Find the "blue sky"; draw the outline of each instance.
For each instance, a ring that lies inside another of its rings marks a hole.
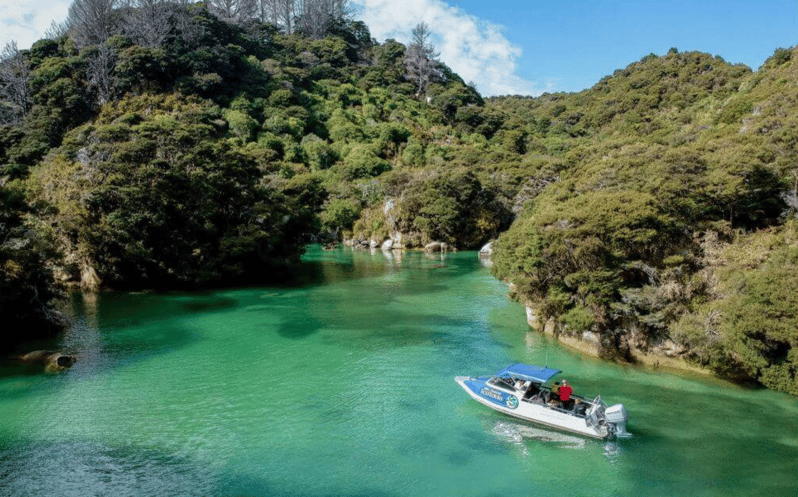
[[[798,44],[798,0],[677,0],[671,1],[551,0],[350,0],[361,8],[359,16],[368,23],[374,37],[381,41],[391,37],[406,43],[412,27],[423,21],[431,26],[433,41],[443,60],[466,80],[475,82],[484,95],[515,94],[537,95],[545,91],[577,91],[590,87],[603,77],[651,53],[664,54],[673,46],[682,51],[697,50],[720,56],[729,62],[743,63],[756,70],[778,47],[789,47]],[[40,38],[52,20],[63,21],[71,0],[0,1],[0,44],[14,38],[23,49]]]

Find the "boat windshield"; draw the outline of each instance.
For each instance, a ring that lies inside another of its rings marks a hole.
[[[497,386],[512,390],[514,389],[514,380],[509,377],[505,377],[495,376],[489,380],[489,383]]]

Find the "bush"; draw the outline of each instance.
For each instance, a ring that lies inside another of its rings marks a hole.
[[[371,147],[367,146],[357,146],[344,158],[343,162],[337,165],[333,168],[338,178],[343,181],[351,181],[356,179],[376,176],[390,169],[390,164],[385,160],[378,157]]]

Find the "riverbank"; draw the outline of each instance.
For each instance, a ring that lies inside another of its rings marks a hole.
[[[545,325],[541,325],[541,321],[529,305],[525,305],[527,317],[527,324],[534,330],[549,335],[568,348],[593,357],[607,359],[609,354],[603,353],[598,334],[590,332],[584,332],[579,336],[564,332],[553,319],[546,320]],[[669,369],[677,371],[687,371],[709,376],[713,376],[712,372],[705,368],[692,364],[681,358],[668,355],[664,353],[654,353],[630,346],[628,357],[624,358],[614,354],[612,360],[616,362],[641,365],[655,369]]]

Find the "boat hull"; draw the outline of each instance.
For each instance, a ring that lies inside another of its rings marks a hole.
[[[454,379],[474,400],[494,410],[513,417],[554,429],[597,439],[605,439],[609,436],[609,432],[606,428],[598,429],[588,425],[584,417],[565,412],[540,403],[524,401],[514,394],[487,384],[487,378],[478,378],[459,376]]]

